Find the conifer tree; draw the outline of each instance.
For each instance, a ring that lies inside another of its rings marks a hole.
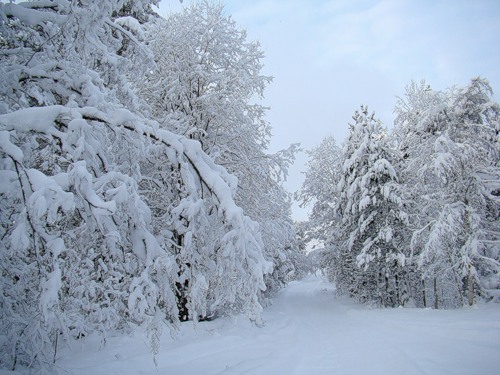
[[[355,122],[350,128],[350,132],[343,149],[344,160],[341,179],[338,186],[339,194],[337,209],[342,218],[337,236],[340,243],[334,260],[335,279],[340,289],[363,301],[372,301],[385,306],[394,306],[404,303],[407,293],[404,289],[403,274],[406,258],[404,243],[405,226],[407,221],[401,189],[396,171],[392,164],[393,157],[387,143],[387,134],[373,114],[369,114],[367,107],[363,107],[352,116]]]

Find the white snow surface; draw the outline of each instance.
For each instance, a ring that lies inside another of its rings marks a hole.
[[[500,304],[485,304],[457,310],[439,310],[408,308],[385,309],[371,308],[335,295],[333,286],[316,276],[311,276],[302,281],[290,283],[288,287],[280,292],[271,307],[264,309],[263,315],[265,326],[258,328],[242,317],[221,319],[196,324],[183,323],[176,339],[170,337],[165,328],[155,368],[149,346],[149,340],[144,332],[137,332],[132,336],[120,334],[107,338],[106,346],[101,350],[98,338],[89,338],[84,342],[72,343],[72,351],[66,350],[60,353],[58,364],[68,374],[262,374],[497,374],[500,367]]]

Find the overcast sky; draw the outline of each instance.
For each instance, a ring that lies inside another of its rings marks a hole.
[[[267,117],[273,128],[272,151],[287,147],[290,143],[300,142],[304,149],[310,149],[318,145],[325,136],[334,135],[339,145],[345,137],[352,114],[362,104],[369,106],[388,128],[392,126],[395,97],[402,94],[407,83],[424,79],[435,89],[442,90],[453,85],[465,85],[470,78],[480,76],[488,79],[496,93],[495,100],[500,99],[500,0],[250,0],[224,0],[226,13],[232,16],[239,26],[247,31],[250,40],[259,40],[266,55],[264,74],[273,76],[275,81],[267,88],[264,104],[271,107]],[[287,188],[292,192],[300,188],[307,159],[302,153],[291,170]],[[189,0],[162,0],[160,13],[163,17],[170,11],[177,11],[190,4]],[[307,212],[294,205],[293,218],[300,220],[307,219]]]

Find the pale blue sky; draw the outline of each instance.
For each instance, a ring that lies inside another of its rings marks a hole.
[[[344,139],[353,112],[362,104],[368,105],[388,127],[392,126],[395,97],[402,94],[405,86],[413,80],[425,79],[434,89],[444,89],[453,85],[465,85],[471,77],[481,76],[490,80],[497,102],[500,97],[500,0],[291,0],[225,0],[226,12],[248,33],[249,39],[259,41],[266,54],[264,73],[274,76],[274,81],[267,89],[264,104],[271,107],[267,117],[273,128],[272,150],[283,148],[292,143],[300,142],[306,150],[318,145],[325,136],[334,135],[339,143]],[[287,188],[292,192],[300,188],[307,157],[302,153],[291,170]],[[160,14],[164,16],[168,10],[175,11],[191,3],[186,0],[182,4],[177,0],[162,0]],[[308,213],[294,205],[294,219],[306,219]]]

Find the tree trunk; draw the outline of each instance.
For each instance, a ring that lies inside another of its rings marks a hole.
[[[383,284],[382,279],[383,281],[383,276],[381,271],[380,270],[378,274],[377,285],[377,291],[379,295],[380,300],[380,304],[381,306],[385,306],[385,297],[383,291]]]
[[[438,309],[438,295],[437,282],[437,278],[435,277],[433,282],[434,286],[434,308],[437,309]]]
[[[427,306],[426,292],[425,285],[425,280],[422,279],[422,288],[423,300],[424,308],[428,307]]]
[[[59,332],[57,329],[55,332],[54,349],[53,359],[52,363],[54,364],[56,363],[56,359],[57,355],[58,345]]]
[[[401,300],[400,294],[399,287],[398,275],[396,273],[395,276],[395,305],[399,306],[402,305]]]
[[[468,270],[467,282],[468,286],[468,302],[469,306],[472,306],[474,302],[474,284],[471,269],[471,267],[473,266],[469,265]]]
[[[189,320],[188,297],[189,285],[189,281],[190,280],[186,279],[182,282],[178,281],[175,282],[176,287],[175,292],[179,314],[178,317],[181,322]],[[180,278],[185,268],[190,268],[190,263],[182,264],[180,258],[180,253],[177,254],[178,258],[177,260],[179,267],[177,273],[178,278],[179,276]],[[174,232],[173,237],[177,244],[177,248],[180,249],[183,247],[183,235]]]
[[[189,281],[185,280],[183,284],[176,281],[176,290],[175,292],[177,301],[177,305],[179,313],[179,319],[181,322],[189,320],[189,316],[188,301],[187,294],[189,285]]]
[[[385,296],[384,307],[387,307],[390,303],[390,298],[391,300],[389,293],[389,280],[387,276],[384,276],[385,284]]]

